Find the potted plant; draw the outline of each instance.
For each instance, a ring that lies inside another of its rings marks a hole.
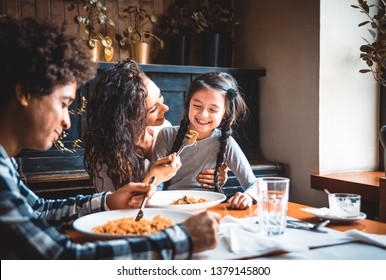
[[[113,58],[114,54],[114,49],[112,46],[112,39],[108,36],[104,36],[101,32],[96,29],[96,24],[103,25],[115,26],[115,24],[112,20],[107,17],[106,12],[107,8],[100,1],[94,0],[79,0],[71,1],[68,10],[70,11],[74,10],[76,6],[75,3],[77,4],[79,12],[82,10],[86,13],[75,16],[74,21],[78,24],[85,24],[85,32],[88,37],[86,41],[88,48],[93,51],[93,60],[95,61],[99,60],[99,39],[103,46],[103,50],[105,60],[109,61]]]
[[[193,13],[193,16],[199,29],[202,34],[202,38],[201,57],[203,65],[212,66],[231,66],[232,61],[234,29],[239,23],[234,17],[234,13],[232,9],[225,4],[228,2],[221,0],[199,0],[198,5],[198,10]]]
[[[159,28],[163,37],[167,39],[166,47],[169,51],[169,56],[168,60],[171,64],[182,65],[188,65],[189,61],[191,38],[192,35],[199,33],[199,30],[193,17],[193,9],[189,5],[189,0],[176,0],[168,6],[166,13],[160,16],[159,24]]]
[[[124,18],[128,19],[129,24],[127,28],[123,31],[123,35],[119,34],[116,34],[116,38],[121,48],[125,48],[128,44],[130,58],[134,59],[136,62],[145,64],[150,62],[150,51],[151,47],[155,49],[155,45],[150,45],[156,40],[159,44],[161,49],[165,48],[164,47],[164,42],[151,31],[146,29],[150,25],[157,24],[158,20],[156,16],[149,14],[146,10],[136,6],[129,5],[126,9],[122,10],[125,14]]]
[[[367,64],[368,68],[360,70],[360,73],[369,73],[371,72],[376,81],[380,83],[381,85],[386,86],[386,81],[383,74],[386,68],[386,16],[385,1],[382,0],[383,5],[375,5],[377,4],[368,5],[367,0],[358,0],[358,5],[351,5],[352,7],[360,10],[360,12],[366,15],[369,19],[357,25],[360,27],[370,25],[370,29],[368,29],[371,36],[371,40],[364,39],[366,43],[360,46],[360,52],[361,50],[360,58]]]
[[[369,26],[368,31],[371,37],[371,41],[364,38],[365,44],[361,45],[360,48],[361,53],[360,58],[366,63],[367,67],[366,69],[361,69],[359,73],[371,73],[376,81],[382,86],[381,89],[380,102],[381,106],[385,106],[386,102],[385,92],[386,82],[385,69],[386,71],[386,1],[382,0],[379,4],[368,4],[368,1],[364,0],[358,0],[358,5],[351,5],[351,6],[367,16],[368,20],[365,21],[358,24],[359,27]],[[383,165],[386,172],[386,116],[382,115],[380,120],[381,126],[379,135],[380,141],[384,150],[384,155]]]

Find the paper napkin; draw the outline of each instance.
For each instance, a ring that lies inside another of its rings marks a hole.
[[[260,255],[278,252],[296,252],[309,250],[308,246],[288,242],[279,236],[266,236],[259,230],[259,226],[249,221],[250,218],[238,219],[231,216],[226,216],[221,220],[220,229],[220,235],[227,243],[229,251],[233,253],[242,253],[253,252]]]
[[[346,231],[343,233],[354,240],[363,242],[369,244],[385,248],[386,250],[386,235],[373,234],[362,232],[358,230],[354,229]]]

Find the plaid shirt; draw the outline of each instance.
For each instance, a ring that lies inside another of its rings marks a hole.
[[[192,243],[186,231],[181,225],[176,225],[157,233],[142,237],[92,242],[84,244],[73,243],[68,236],[59,232],[55,226],[62,225],[69,225],[80,216],[100,211],[106,210],[106,192],[87,196],[80,195],[73,198],[56,200],[46,200],[38,197],[21,181],[14,158],[9,158],[1,145],[0,146],[0,259],[18,258],[25,259],[112,259],[116,258],[135,259],[187,259],[191,258]]]

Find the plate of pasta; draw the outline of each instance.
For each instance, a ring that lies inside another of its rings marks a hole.
[[[170,209],[172,209],[196,213],[204,211],[208,208],[212,207],[226,200],[226,196],[220,193],[207,191],[156,191],[153,195],[149,201],[148,207]]]
[[[174,209],[153,209],[145,208],[143,211],[145,216],[139,221],[135,221],[135,217],[138,213],[138,209],[118,210],[105,211],[91,214],[78,218],[73,224],[73,226],[76,230],[99,239],[112,239],[133,236],[145,235],[160,231],[165,228],[184,221],[193,215],[187,212],[172,210]]]

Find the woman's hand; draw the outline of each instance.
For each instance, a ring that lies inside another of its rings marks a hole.
[[[242,210],[246,209],[252,206],[253,202],[253,198],[249,195],[244,193],[238,192],[235,195],[228,200],[227,205],[230,208]]]
[[[214,187],[214,173],[215,169],[205,169],[199,174],[198,178],[198,182],[201,183],[204,188],[213,189]],[[220,186],[223,186],[226,182],[228,178],[227,173],[229,169],[227,165],[223,164],[220,168],[218,175],[218,181]]]
[[[172,154],[168,156],[163,158],[158,159],[151,168],[148,173],[144,179],[144,182],[148,182],[152,176],[156,176],[156,181],[153,185],[157,185],[163,182],[170,180],[177,172],[181,166],[182,164],[181,165],[180,157],[175,155],[176,154]]]

